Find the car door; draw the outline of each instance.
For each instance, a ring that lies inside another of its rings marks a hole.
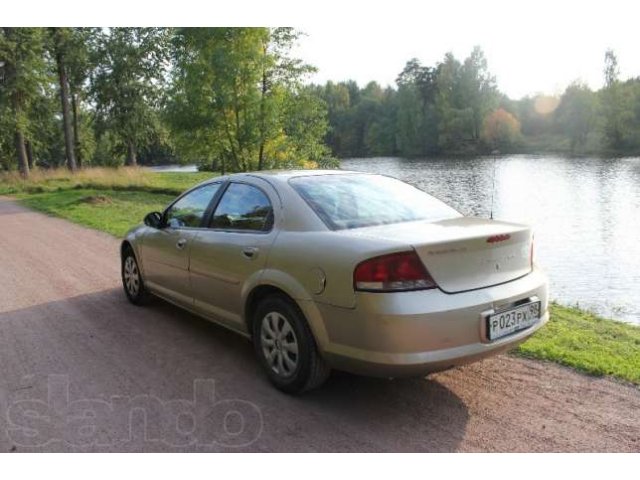
[[[189,272],[189,253],[194,238],[201,227],[213,203],[212,201],[223,183],[216,182],[201,186],[187,193],[181,197],[164,211],[161,229],[154,229],[145,235],[142,250],[142,258],[145,278],[145,282],[150,289],[170,300],[186,306],[192,307],[193,301],[190,285]]]
[[[242,286],[252,277],[260,274],[266,263],[270,247],[275,239],[277,220],[274,216],[274,201],[279,201],[274,192],[266,193],[271,187],[266,184],[267,190],[248,182],[231,181],[225,188],[211,216],[208,228],[201,230],[193,241],[190,253],[190,276],[195,306],[198,311],[235,330],[246,331],[245,324],[242,318]]]

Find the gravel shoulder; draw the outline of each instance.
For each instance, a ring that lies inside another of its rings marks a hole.
[[[117,238],[28,210],[5,198],[0,198],[0,451],[553,451],[640,451],[640,389],[605,378],[588,377],[553,364],[503,356],[421,379],[381,380],[336,373],[323,388],[300,397],[288,397],[273,389],[261,372],[248,341],[159,300],[144,309],[130,305],[121,291]]]

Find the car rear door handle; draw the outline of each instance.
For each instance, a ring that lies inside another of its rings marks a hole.
[[[187,240],[183,238],[184,239],[179,239],[176,244],[176,248],[180,250],[183,249],[187,242]]]
[[[257,256],[259,249],[256,247],[245,247],[242,249],[242,253],[246,258],[251,259],[255,258]]]

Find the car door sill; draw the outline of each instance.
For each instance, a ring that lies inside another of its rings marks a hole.
[[[248,339],[252,338],[249,333],[220,320],[219,317],[207,313],[201,309],[197,309],[194,305],[187,305],[169,297],[161,293],[156,289],[150,289],[152,294],[163,300],[189,312],[198,317],[215,324],[240,335]]]

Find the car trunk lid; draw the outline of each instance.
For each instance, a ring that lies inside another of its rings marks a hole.
[[[371,227],[360,229],[357,235],[400,241],[413,247],[435,281],[442,290],[448,293],[453,293],[487,287],[511,281],[531,272],[531,252],[532,232],[529,226],[480,218],[462,217],[432,223],[422,222],[411,222]]]

